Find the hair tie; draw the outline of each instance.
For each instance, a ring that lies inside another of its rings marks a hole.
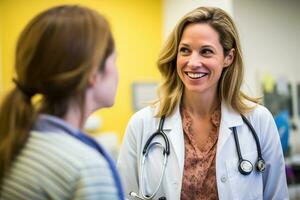
[[[31,99],[32,96],[35,95],[36,91],[35,93],[32,89],[29,89],[25,87],[20,82],[14,78],[13,77],[13,82],[14,82],[18,90],[20,90],[24,95],[30,99]]]

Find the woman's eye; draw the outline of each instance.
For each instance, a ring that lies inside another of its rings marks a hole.
[[[189,53],[189,49],[184,47],[181,47],[179,50],[179,52],[184,53]]]
[[[213,51],[210,49],[203,49],[202,51],[201,49],[201,54],[205,55],[209,55],[213,54]]]

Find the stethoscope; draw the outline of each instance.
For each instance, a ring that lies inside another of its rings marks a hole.
[[[166,134],[164,133],[163,128],[164,123],[165,119],[165,116],[162,116],[159,123],[159,126],[156,132],[154,132],[146,142],[143,149],[142,154],[143,154],[141,168],[141,177],[140,175],[141,191],[142,197],[141,197],[136,193],[132,191],[128,194],[131,196],[141,200],[148,200],[153,198],[157,193],[159,189],[163,179],[166,167],[167,161],[167,157],[169,156],[170,152],[170,143],[168,138]],[[144,168],[147,156],[152,148],[157,147],[161,149],[162,149],[163,154],[164,158],[162,169],[162,173],[159,179],[158,185],[157,186],[154,191],[151,195],[146,195],[145,192],[145,188],[143,184],[144,172]],[[162,136],[164,140],[165,146],[158,142],[155,142],[151,143],[153,139],[158,136]],[[157,200],[166,200],[166,197],[161,197]]]
[[[261,152],[261,148],[260,144],[259,139],[256,132],[251,124],[248,120],[244,115],[241,115],[242,118],[244,122],[247,125],[251,132],[255,141],[257,149],[257,160],[255,164],[256,168],[257,171],[262,173],[263,172],[265,171],[265,167],[266,167],[265,161],[262,156]],[[236,127],[232,127],[235,142],[238,156],[239,160],[238,169],[240,173],[244,175],[248,175],[253,171],[253,167],[252,163],[248,160],[247,160],[242,157],[240,148],[239,141],[236,129]]]
[[[118,194],[118,199],[123,200],[125,199],[121,181],[116,167],[113,160],[111,158],[101,145],[92,138],[85,134],[80,131],[77,131],[76,133],[72,130],[63,125],[56,121],[51,119],[52,118],[47,118],[42,115],[40,115],[40,119],[39,119],[41,123],[34,126],[33,129],[42,133],[48,133],[52,131],[57,131],[70,135],[99,152],[104,158],[107,162],[112,173],[115,184],[117,188]]]
[[[159,123],[159,126],[156,132],[153,133],[146,142],[143,149],[142,154],[143,154],[141,166],[140,180],[142,197],[138,195],[134,191],[130,192],[131,196],[141,200],[148,200],[153,198],[157,193],[162,182],[163,177],[165,173],[167,158],[170,153],[170,144],[169,140],[167,136],[163,131],[163,127],[165,119],[165,116],[162,116]],[[160,176],[159,182],[157,186],[152,194],[145,194],[145,188],[143,184],[144,170],[145,162],[150,150],[155,147],[159,147],[162,151],[164,158],[161,177]],[[238,162],[238,168],[239,172],[243,175],[249,175],[253,170],[253,165],[250,161],[243,158],[241,153],[238,136],[237,134],[236,127],[232,127],[235,143],[239,161]],[[256,144],[258,157],[255,165],[258,172],[263,173],[265,170],[266,165],[261,153],[261,148],[258,136],[252,125],[244,115],[241,116],[244,122],[250,130],[252,134]],[[160,136],[164,139],[165,146],[158,142],[151,143],[153,139],[158,136]],[[165,196],[159,198],[159,200],[166,200]]]

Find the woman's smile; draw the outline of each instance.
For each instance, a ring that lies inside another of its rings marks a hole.
[[[200,72],[185,72],[185,73],[189,78],[194,79],[200,79],[208,75],[208,73]]]

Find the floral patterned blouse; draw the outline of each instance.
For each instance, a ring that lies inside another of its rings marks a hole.
[[[216,168],[215,164],[216,158],[216,148],[217,144],[220,121],[221,115],[220,106],[211,116],[211,122],[213,126],[206,143],[200,150],[197,146],[194,135],[195,134],[192,128],[193,121],[191,117],[187,111],[183,109],[181,110],[183,127],[184,134],[185,150],[185,159],[182,184],[181,196],[181,200],[214,200],[218,199],[218,195],[216,179]]]

